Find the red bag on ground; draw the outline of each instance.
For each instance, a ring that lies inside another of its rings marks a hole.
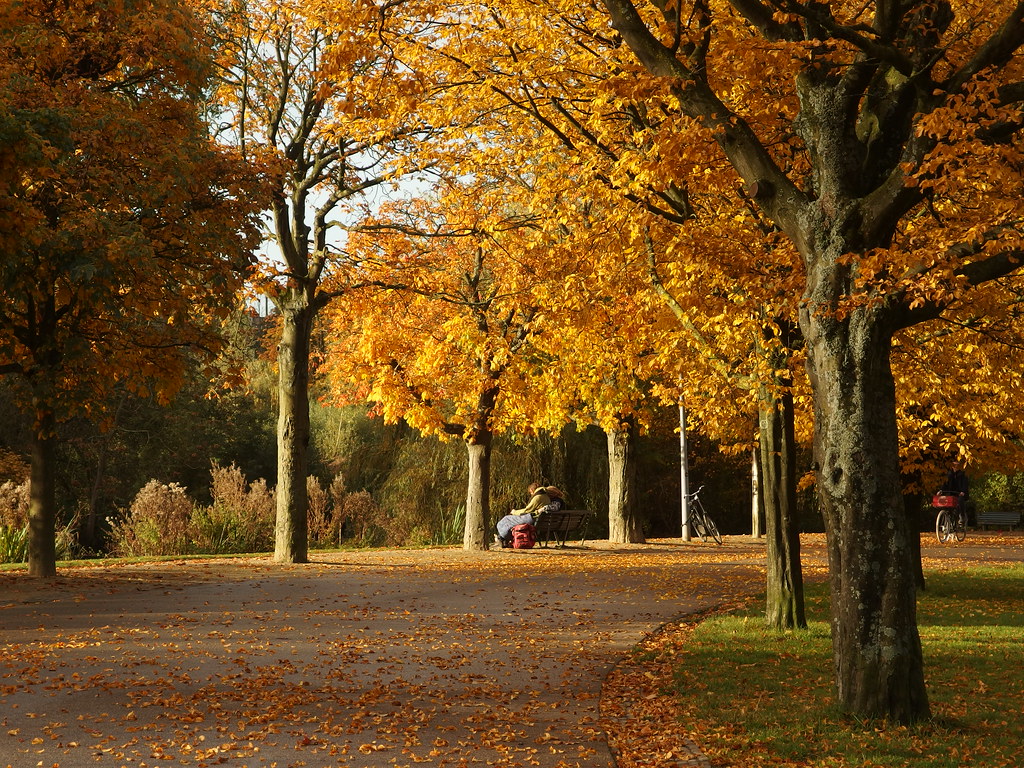
[[[537,539],[536,527],[529,523],[522,523],[511,528],[511,535],[512,547],[515,549],[526,549],[535,547]]]

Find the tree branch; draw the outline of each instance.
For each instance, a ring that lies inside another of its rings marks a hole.
[[[946,93],[956,93],[973,77],[986,68],[1007,63],[1016,51],[1024,45],[1024,1],[1017,4],[1000,27],[978,50],[975,55],[956,72],[945,84]]]
[[[1024,247],[1013,246],[983,259],[965,264],[954,271],[954,275],[966,278],[968,285],[975,287],[1007,276],[1021,269],[1024,264]],[[928,302],[916,307],[905,306],[898,314],[896,327],[900,329],[906,328],[925,321],[937,318],[948,307],[949,303]],[[1007,227],[989,231],[980,242],[959,244],[949,249],[946,255],[958,261],[983,253],[986,245],[1001,234],[1008,233],[1020,234],[1020,227],[1012,228]]]

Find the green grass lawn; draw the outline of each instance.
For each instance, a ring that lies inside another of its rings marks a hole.
[[[751,767],[761,766],[868,767],[885,766],[958,767],[1024,766],[1024,564],[928,574],[928,590],[919,597],[919,620],[933,720],[910,728],[851,719],[838,712],[832,704],[831,648],[827,621],[828,599],[825,585],[809,586],[807,597],[809,628],[806,632],[779,633],[765,629],[760,610],[713,618],[698,625],[682,653],[687,661],[676,670],[676,688],[687,718],[701,747],[715,765]]]

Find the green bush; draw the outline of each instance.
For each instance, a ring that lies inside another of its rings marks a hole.
[[[239,523],[233,511],[219,505],[215,504],[208,507],[195,507],[190,523],[190,533],[193,552],[207,554],[222,554],[238,553],[249,551],[240,545]]]
[[[343,490],[335,499],[336,521],[340,540],[350,542],[358,546],[380,546],[404,543],[396,534],[393,524],[393,518],[380,506],[376,503],[368,492],[345,493]]]
[[[982,476],[972,483],[971,492],[971,497],[979,511],[993,511],[1024,506],[1024,475],[1020,474],[1008,475],[994,472]]]
[[[442,508],[438,510],[438,517],[440,524],[435,530],[429,543],[436,545],[447,545],[460,544],[464,539],[466,512],[465,505],[459,505],[449,512]]]
[[[29,484],[27,480],[19,484],[9,481],[0,484],[0,563],[19,563],[27,561],[27,542],[29,495]]]
[[[18,527],[0,525],[0,563],[22,563],[27,561],[27,525]]]
[[[213,501],[209,506],[196,505],[181,486],[152,480],[138,493],[127,514],[112,526],[113,553],[120,556],[252,553],[273,550],[276,509],[275,496],[263,479],[247,482],[241,470],[235,464],[223,468],[215,462],[211,465],[211,494]],[[332,491],[339,493],[343,512],[336,520],[333,514],[331,497],[315,477],[307,480],[310,544],[321,547],[337,546],[340,527],[348,518],[359,541],[367,545],[394,541],[384,513],[366,494],[345,494],[342,484],[336,483]]]

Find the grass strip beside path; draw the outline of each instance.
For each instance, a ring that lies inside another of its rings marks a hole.
[[[741,610],[699,621],[669,625],[637,647],[631,660],[611,674],[604,697],[613,702],[619,689],[634,726],[629,734],[610,729],[620,768],[692,766],[742,766],[746,768],[880,768],[888,766],[997,768],[1024,764],[1024,563],[927,572],[927,590],[919,597],[919,619],[933,719],[911,728],[851,719],[833,706],[827,587],[820,583],[807,586],[808,632],[777,633],[763,626],[763,600]],[[696,742],[705,758],[695,760],[679,748],[688,738]],[[604,712],[611,721],[624,713]]]

